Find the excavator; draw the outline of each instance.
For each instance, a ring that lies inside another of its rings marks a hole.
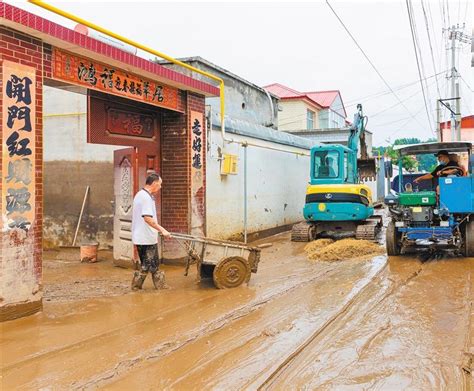
[[[362,105],[358,104],[353,123],[350,129],[347,147],[340,144],[328,144],[314,146],[311,150],[311,158],[310,179],[306,193],[306,201],[303,210],[305,221],[292,227],[291,241],[306,242],[314,240],[319,237],[331,237],[338,238],[355,236],[356,239],[375,240],[382,226],[382,216],[375,216],[371,189],[361,181],[376,177],[375,159],[368,157],[365,133],[368,117],[363,115]],[[358,160],[359,143],[361,155]]]

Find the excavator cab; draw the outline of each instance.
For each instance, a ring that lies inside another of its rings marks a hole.
[[[348,236],[354,236],[359,239],[365,239],[374,240],[381,228],[381,218],[373,215],[374,211],[371,188],[360,181],[375,177],[375,160],[368,157],[364,136],[366,120],[362,112],[362,106],[358,104],[358,111],[354,118],[354,123],[350,130],[347,146],[338,144],[316,145],[311,150],[311,158],[310,181],[307,187],[305,205],[302,211],[306,222],[295,225],[292,230],[292,241],[310,241],[322,234],[331,235],[335,237]],[[361,159],[357,158],[359,150],[359,141],[361,145]]]

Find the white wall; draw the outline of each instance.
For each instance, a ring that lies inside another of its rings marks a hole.
[[[54,161],[58,160],[77,161],[113,162],[113,151],[122,147],[106,145],[91,144],[87,144],[87,97],[84,95],[46,86],[44,86],[44,112],[43,116],[44,132],[44,161]]]
[[[306,186],[309,179],[310,163],[309,156],[300,156],[293,154],[249,146],[247,151],[248,161],[248,232],[251,233],[297,222],[303,220],[302,211],[305,201]],[[211,148],[208,154],[207,167],[207,236],[217,238],[226,238],[243,233],[244,226],[244,148],[237,144],[227,144],[225,148],[226,153],[238,155],[238,175],[220,176],[220,158],[222,151],[221,132],[213,130],[209,139]],[[284,148],[290,151],[308,153],[310,151],[298,148],[246,137],[246,139],[260,145]],[[243,137],[233,134],[228,136],[237,140],[243,140]]]

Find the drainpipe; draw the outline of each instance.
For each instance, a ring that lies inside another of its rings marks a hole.
[[[224,80],[221,78],[185,63],[167,55],[134,41],[108,30],[85,20],[44,2],[40,0],[28,0],[28,2],[80,24],[116,39],[129,45],[134,46],[144,51],[169,61],[184,68],[203,75],[215,81],[219,82],[220,96],[220,106],[221,132],[223,143],[236,143],[242,145],[243,141],[238,141],[227,137],[225,130],[225,108],[224,85]],[[300,153],[286,150],[282,148],[278,148],[264,147],[257,144],[252,144],[248,143],[247,145],[289,153],[293,153],[297,155],[309,156],[309,153]]]
[[[242,144],[242,146],[244,150],[244,243],[247,243],[248,225],[248,193],[247,188],[248,180],[247,159],[247,148],[248,148],[247,144]]]
[[[274,107],[272,99],[270,94],[265,88],[264,90],[269,100],[270,105],[271,119],[270,124],[267,126],[271,127],[273,126],[275,121],[274,120]]]
[[[224,121],[225,115],[224,83],[223,79],[212,74],[199,69],[153,49],[134,41],[108,30],[79,17],[78,17],[60,9],[44,2],[40,0],[28,0],[28,2],[68,19],[74,21],[87,27],[116,39],[129,45],[133,46],[158,57],[162,58],[182,67],[205,76],[215,81],[219,82],[220,96],[221,120],[221,129],[223,140],[227,142],[233,142],[233,140],[226,138]]]

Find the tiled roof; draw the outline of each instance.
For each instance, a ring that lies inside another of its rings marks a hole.
[[[329,108],[339,94],[339,91],[335,90],[331,91],[322,91],[306,92],[305,94],[315,101],[323,107],[325,108]]]
[[[337,90],[304,92],[300,92],[278,83],[274,83],[264,87],[266,89],[283,100],[288,99],[307,99],[314,103],[322,108],[330,108],[332,104],[337,97],[341,93]],[[345,109],[343,106],[342,108],[345,115]]]

